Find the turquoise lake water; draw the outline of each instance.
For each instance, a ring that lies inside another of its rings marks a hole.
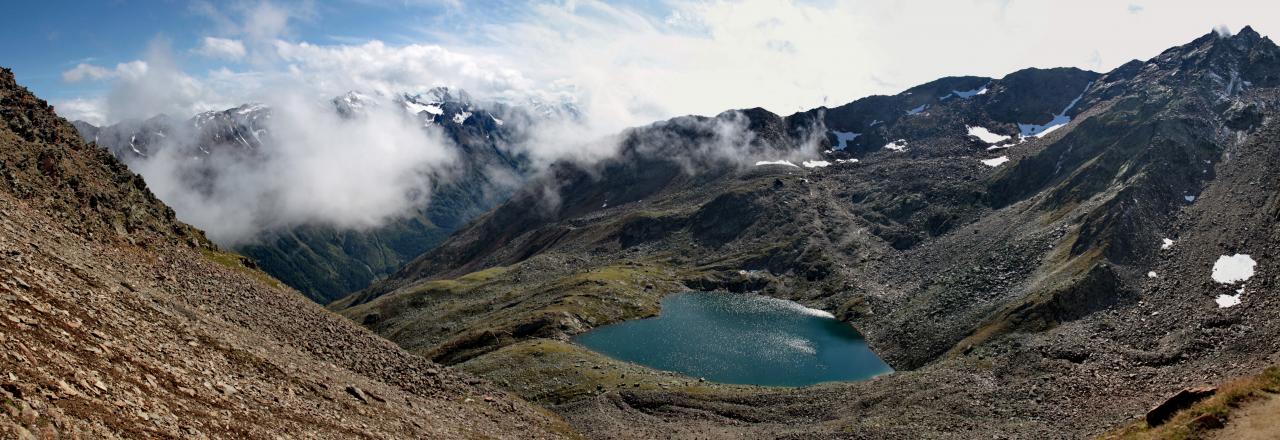
[[[613,358],[722,383],[779,386],[804,386],[822,382],[864,380],[893,370],[869,349],[862,336],[851,326],[835,319],[826,312],[807,308],[797,303],[753,294],[691,292],[668,296],[663,300],[660,315],[653,318],[628,321],[595,329],[576,337],[575,341],[590,349]]]

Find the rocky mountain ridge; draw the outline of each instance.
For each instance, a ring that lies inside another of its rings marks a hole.
[[[697,434],[754,437],[967,438],[996,431],[1012,437],[1075,438],[1106,432],[1175,389],[1254,372],[1275,362],[1277,326],[1272,322],[1275,232],[1275,118],[1280,48],[1246,27],[1232,37],[1213,32],[1144,61],[1133,61],[1104,74],[1069,69],[1027,69],[1000,78],[948,77],[899,93],[781,117],[758,109],[730,112],[715,118],[679,118],[626,132],[621,155],[592,165],[562,164],[388,278],[329,306],[417,354],[479,373],[554,408],[592,436]],[[660,297],[687,289],[759,292],[825,310],[858,328],[897,373],[870,381],[790,390],[708,386],[613,362],[561,340],[596,326],[655,314]],[[1245,285],[1217,283],[1210,275],[1219,256],[1254,255],[1257,275]],[[706,155],[705,146],[724,143],[748,146],[727,155]],[[1222,308],[1221,294],[1242,301]]]

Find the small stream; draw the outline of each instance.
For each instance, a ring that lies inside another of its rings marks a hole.
[[[616,359],[722,383],[798,387],[824,382],[864,380],[893,370],[869,349],[862,336],[848,324],[835,319],[827,312],[808,308],[793,302],[759,295],[703,292],[689,292],[663,298],[661,314],[657,317],[623,322],[595,329],[575,337],[575,341],[590,349]]]

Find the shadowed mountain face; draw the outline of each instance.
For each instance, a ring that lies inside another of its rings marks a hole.
[[[433,176],[431,187],[421,189],[429,194],[407,212],[372,228],[345,228],[318,223],[268,228],[249,241],[236,244],[233,249],[253,259],[260,268],[322,304],[366,286],[439,243],[452,231],[509,196],[513,183],[521,180],[528,164],[523,154],[509,147],[522,139],[524,128],[540,119],[575,116],[571,107],[520,108],[497,104],[476,104],[463,92],[439,88],[418,95],[403,94],[384,101],[354,92],[332,99],[334,111],[346,118],[359,118],[368,106],[391,105],[402,107],[427,130],[436,130],[458,147],[458,162],[446,173]],[[255,160],[271,153],[279,141],[271,131],[272,108],[257,104],[247,104],[233,109],[203,113],[183,122],[163,115],[144,121],[128,121],[106,127],[97,127],[78,121],[74,125],[86,141],[96,143],[130,166],[139,167],[161,152],[186,158],[170,165],[181,169],[177,184],[189,186],[191,192],[208,193],[229,173],[226,164]]]
[[[564,423],[514,396],[410,354],[331,313],[209,243],[201,232],[176,220],[172,210],[155,198],[141,179],[103,149],[83,142],[71,124],[55,115],[52,107],[16,84],[11,70],[0,69],[0,260],[0,403],[0,438],[268,438],[286,436],[313,438],[558,438],[569,433]]]
[[[1277,130],[1273,122],[1280,82],[1280,48],[1248,27],[1228,39],[1214,33],[1102,74],[1071,69],[1027,69],[1000,78],[948,77],[895,94],[782,117],[760,110],[728,112],[715,118],[679,118],[626,132],[620,155],[593,165],[562,163],[388,278],[329,306],[411,351],[497,379],[531,399],[553,403],[572,422],[601,437],[637,432],[697,434],[713,427],[738,435],[830,435],[854,432],[870,438],[952,436],[1000,431],[1015,437],[1082,436],[1103,432],[1177,387],[1255,370],[1275,351],[1267,342],[1280,335],[1272,276],[1275,266]],[[689,384],[656,372],[621,366],[558,340],[607,323],[653,315],[662,296],[690,289],[759,292],[823,309],[856,326],[899,373],[877,380],[783,393]],[[1254,254],[1260,276],[1245,284],[1239,305],[1220,309],[1216,297],[1242,289],[1209,278],[1218,256]],[[626,380],[598,372],[592,366],[627,371]],[[606,387],[632,384],[637,390],[610,393]]]

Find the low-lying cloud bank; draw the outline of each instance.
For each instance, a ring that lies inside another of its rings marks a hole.
[[[424,128],[406,113],[386,105],[368,107],[355,117],[342,117],[328,102],[311,100],[289,93],[268,98],[269,110],[257,112],[251,135],[260,147],[253,152],[223,147],[206,155],[193,154],[196,147],[188,143],[197,137],[193,127],[176,125],[150,157],[132,160],[130,166],[139,173],[162,200],[174,207],[180,218],[207,231],[213,240],[231,246],[253,240],[263,233],[301,225],[319,225],[357,229],[374,227],[426,203],[433,185],[447,178],[458,151],[438,130]]]
[[[721,52],[714,43],[699,35],[709,22],[689,23],[690,13],[710,17],[721,9],[680,9],[687,15],[656,22],[627,9],[588,0],[577,5],[533,5],[530,20],[481,25],[490,40],[519,35],[529,37],[485,46],[470,42],[392,45],[379,41],[327,45],[291,40],[291,22],[316,13],[267,3],[243,3],[224,11],[205,11],[219,23],[216,34],[203,37],[189,51],[174,50],[170,42],[157,37],[140,59],[110,67],[82,63],[63,74],[65,82],[110,81],[110,91],[100,96],[56,103],[63,116],[100,125],[167,115],[176,122],[150,156],[129,164],[181,218],[205,230],[221,244],[250,242],[268,231],[313,224],[347,228],[374,228],[425,204],[432,190],[455,176],[460,152],[438,127],[425,126],[396,105],[371,106],[361,117],[345,118],[333,111],[328,99],[354,90],[378,97],[420,92],[439,85],[463,89],[482,100],[522,107],[534,114],[567,106],[577,109],[573,118],[547,118],[528,128],[519,144],[507,146],[526,159],[535,171],[562,160],[590,163],[615,155],[623,138],[618,131],[672,117],[671,94],[688,94],[685,88],[703,81],[686,77],[697,70],[644,42],[661,42],[692,51],[674,56],[700,58]],[[260,121],[261,149],[253,154],[214,154],[194,158],[189,147],[198,131],[181,126],[187,117],[202,112],[232,108],[251,101],[269,105],[271,116]],[[757,159],[778,159],[776,152],[763,155],[744,149],[754,143],[743,118],[731,116],[697,122],[714,134],[679,157],[691,173],[708,158],[752,163]],[[182,67],[194,57],[214,66],[200,74]],[[768,63],[784,63],[776,44],[765,48]],[[490,180],[511,183],[518,181],[496,171]],[[737,76],[707,72],[721,81],[740,80]],[[599,46],[581,47],[583,41],[602,41]],[[644,49],[638,53],[620,49],[628,45]],[[652,139],[645,141],[661,145],[672,140]]]

